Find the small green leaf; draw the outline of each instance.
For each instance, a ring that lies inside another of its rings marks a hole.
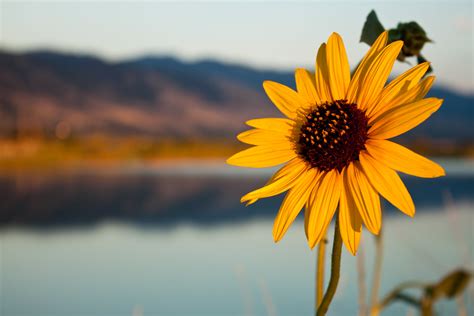
[[[374,10],[372,10],[367,17],[367,18],[364,24],[360,40],[360,42],[364,42],[371,46],[375,41],[380,34],[386,30],[380,22]]]

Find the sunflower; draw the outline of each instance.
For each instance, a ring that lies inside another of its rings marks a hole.
[[[424,121],[441,106],[443,100],[436,98],[424,98],[434,81],[433,75],[422,79],[429,67],[427,62],[417,65],[385,85],[395,61],[403,45],[401,40],[387,45],[388,33],[384,32],[378,38],[363,58],[352,77],[343,41],[339,34],[333,33],[317,52],[315,73],[302,69],[295,70],[296,91],[279,83],[268,81],[263,82],[264,90],[270,99],[287,118],[263,118],[250,120],[245,123],[253,128],[238,135],[240,141],[254,146],[237,153],[227,160],[228,165],[261,168],[284,164],[273,176],[266,185],[243,196],[241,202],[251,204],[261,199],[287,192],[274,222],[273,237],[276,243],[282,238],[301,210],[305,209],[305,231],[309,246],[313,248],[322,238],[337,209],[341,236],[346,247],[352,254],[356,253],[361,236],[362,222],[373,235],[380,232],[382,220],[380,195],[404,213],[412,217],[415,213],[415,206],[397,171],[416,176],[428,178],[443,176],[445,172],[441,166],[388,139],[398,136],[412,129]]]

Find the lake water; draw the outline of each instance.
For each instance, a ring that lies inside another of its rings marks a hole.
[[[205,164],[186,163],[163,165],[156,167],[130,166],[125,168],[89,169],[43,173],[11,173],[0,177],[0,316],[43,316],[197,315],[312,315],[314,300],[314,276],[315,254],[307,248],[301,219],[294,224],[279,244],[273,244],[271,233],[273,219],[282,198],[267,199],[247,208],[239,204],[240,196],[265,182],[271,171],[245,170],[213,163]],[[473,270],[474,176],[473,161],[441,161],[449,176],[439,179],[404,178],[417,207],[417,215],[411,219],[387,205],[384,212],[384,261],[381,296],[401,282],[413,280],[432,282],[459,266]],[[358,298],[356,259],[344,251],[339,289],[330,309],[330,315],[356,315]],[[370,276],[373,258],[373,237],[365,230],[361,247],[366,260],[366,273]],[[459,303],[444,301],[437,305],[438,315],[455,315]],[[410,308],[396,302],[381,315],[406,315]],[[473,310],[472,287],[461,302],[472,314]]]

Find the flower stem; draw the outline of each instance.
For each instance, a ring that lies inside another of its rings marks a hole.
[[[370,302],[371,310],[371,315],[375,316],[379,314],[379,312],[376,308],[378,301],[379,291],[381,280],[382,269],[383,251],[383,247],[382,230],[380,230],[379,235],[375,235],[375,262],[373,272],[373,278],[371,292],[371,298]]]
[[[367,301],[366,296],[367,291],[366,289],[365,262],[364,249],[361,244],[359,248],[357,255],[357,267],[358,285],[359,291],[358,289],[359,298],[358,296],[359,306],[359,316],[368,316],[366,301]]]
[[[317,316],[322,316],[326,315],[327,311],[336,291],[339,279],[342,247],[342,240],[339,229],[339,219],[336,214],[336,219],[334,237],[332,253],[331,266],[331,275],[328,287],[325,294],[323,299],[317,311]]]
[[[315,310],[317,311],[318,308],[321,303],[323,297],[324,291],[323,293],[324,280],[325,264],[326,242],[327,244],[326,233],[328,232],[325,232],[323,237],[318,246],[317,260],[316,283],[316,301]]]

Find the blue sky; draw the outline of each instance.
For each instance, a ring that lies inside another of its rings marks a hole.
[[[312,67],[317,47],[334,31],[339,32],[344,38],[351,63],[355,65],[368,47],[358,41],[366,15],[374,8],[386,28],[394,27],[400,21],[418,21],[436,43],[425,46],[424,54],[433,64],[439,83],[450,86],[464,92],[473,93],[473,7],[471,1],[460,2],[420,1],[389,1],[367,2],[354,1],[334,2],[240,2],[159,2],[63,1],[47,2],[4,1],[0,2],[0,46],[10,50],[21,51],[39,48],[49,48],[73,52],[95,54],[109,60],[117,60],[147,54],[171,54],[187,60],[193,60],[210,57],[225,61],[247,64],[260,68],[287,69],[298,67]],[[406,70],[409,66],[398,63],[394,69],[395,73]]]

